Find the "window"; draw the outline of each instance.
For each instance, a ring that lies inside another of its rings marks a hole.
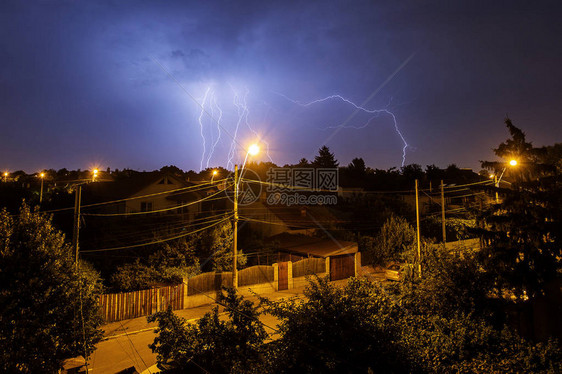
[[[153,210],[152,206],[152,202],[141,202],[141,212],[148,212]]]

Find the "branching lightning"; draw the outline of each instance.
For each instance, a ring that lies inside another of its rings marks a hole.
[[[221,122],[223,114],[223,112],[219,105],[217,103],[216,97],[217,96],[213,95],[212,105],[216,108],[219,114],[216,122],[217,124],[217,129],[218,135],[216,139],[212,144],[209,153],[206,164],[206,168],[208,168],[210,164],[211,157],[213,156],[215,148],[219,141],[221,137]],[[213,112],[214,114],[214,109]]]
[[[277,94],[283,97],[289,101],[300,106],[305,107],[331,100],[340,100],[351,105],[356,109],[370,114],[375,114],[375,116],[371,117],[364,125],[358,126],[349,125],[345,123],[334,126],[329,126],[323,129],[334,129],[345,128],[362,129],[368,126],[372,120],[376,118],[381,114],[388,114],[392,119],[395,131],[403,142],[402,155],[402,166],[405,166],[406,156],[406,151],[409,146],[398,126],[396,115],[387,109],[368,109],[356,104],[350,100],[340,95],[332,95],[319,99],[308,102],[300,102],[292,99],[281,93],[275,92]]]
[[[200,170],[204,169],[203,168],[203,163],[206,150],[206,141],[204,133],[203,118],[203,116],[205,112],[205,104],[206,106],[208,96],[211,89],[210,85],[206,90],[201,107],[201,111],[199,116],[198,119],[200,127],[200,132],[202,139],[203,150],[200,165]]]
[[[233,88],[234,94],[234,98],[233,103],[237,110],[237,114],[238,116],[234,133],[230,149],[228,156],[227,164],[227,168],[234,167],[234,163],[232,161],[235,155],[236,151],[237,136],[239,131],[240,125],[245,117],[246,123],[248,114],[246,106],[241,104],[239,96]],[[243,98],[244,102],[245,102],[248,92],[247,88]]]
[[[274,162],[273,161],[269,153],[269,143],[261,138],[260,134],[250,125],[250,121],[248,119],[250,112],[247,102],[247,98],[249,91],[246,86],[244,90],[244,94],[241,99],[235,89],[231,85],[231,88],[234,94],[235,99],[234,100],[234,105],[238,108],[239,113],[243,113],[243,118],[246,125],[250,131],[254,134],[256,141],[265,144],[265,148],[266,154],[270,162]]]

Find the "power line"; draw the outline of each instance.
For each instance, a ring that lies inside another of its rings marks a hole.
[[[89,253],[107,251],[111,251],[125,249],[133,248],[137,247],[150,245],[157,244],[173,240],[178,239],[182,237],[188,236],[215,226],[230,219],[232,217],[228,217],[222,220],[218,220],[214,223],[208,226],[186,233],[168,238],[150,242],[146,243],[140,243],[127,246],[118,247],[92,250],[86,250],[80,252],[82,253]]]
[[[167,194],[173,195],[173,194],[186,191],[194,192],[196,191],[205,189],[212,186],[214,184],[227,180],[227,178],[212,182],[206,182],[202,184],[191,186],[170,190],[145,195],[137,196],[104,202],[89,204],[80,206],[82,209],[111,204],[127,201],[139,199]],[[67,208],[63,208],[44,211],[40,211],[43,213],[51,213],[68,210],[73,210],[75,207],[69,207]]]
[[[180,209],[205,201],[209,200],[214,197],[224,192],[220,190],[215,193],[201,199],[184,204],[171,207],[148,211],[142,212],[117,213],[84,213],[81,215],[88,216],[106,217],[127,216],[142,215],[158,213],[168,211]],[[225,198],[224,196],[220,199]]]

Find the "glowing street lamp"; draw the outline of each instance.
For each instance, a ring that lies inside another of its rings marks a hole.
[[[212,183],[214,178],[218,173],[218,172],[217,170],[213,170],[212,173],[211,183]]]
[[[8,172],[4,172],[3,174],[4,178],[4,182],[8,181],[7,180],[7,176],[10,174]]]
[[[500,182],[503,176],[506,169],[507,169],[507,165],[506,167],[504,167],[501,174],[499,178],[497,178],[497,176],[493,174],[492,173],[491,178],[493,177],[495,182],[495,187],[498,188],[499,188]],[[512,158],[509,162],[509,165],[514,167],[518,165],[518,164],[517,160],[513,159]],[[496,192],[496,203],[499,203],[499,199],[498,192]]]
[[[253,144],[249,147],[248,152],[249,155],[254,156],[258,154],[260,149],[259,150],[259,146],[257,144]]]
[[[95,180],[98,175],[99,171],[96,167],[92,172],[93,176],[92,180],[95,181]]]

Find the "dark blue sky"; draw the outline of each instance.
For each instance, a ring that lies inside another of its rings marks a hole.
[[[393,115],[407,144],[406,163],[432,164],[479,168],[478,160],[493,158],[492,148],[508,137],[502,121],[507,113],[537,146],[562,141],[562,23],[560,2],[528,1],[283,1],[2,1],[0,5],[0,169],[34,172],[43,168],[89,168],[93,166],[150,170],[173,163],[185,170],[243,161],[244,152],[239,146],[231,153],[233,134],[243,147],[259,137],[269,144],[271,159],[279,164],[298,162],[301,157],[312,158],[326,141],[342,165],[349,163],[353,157],[363,157],[369,166],[383,168],[401,165],[403,142],[394,126]],[[387,111],[372,114],[360,111],[337,97],[306,106],[301,105],[336,94],[372,110],[383,109]]]

